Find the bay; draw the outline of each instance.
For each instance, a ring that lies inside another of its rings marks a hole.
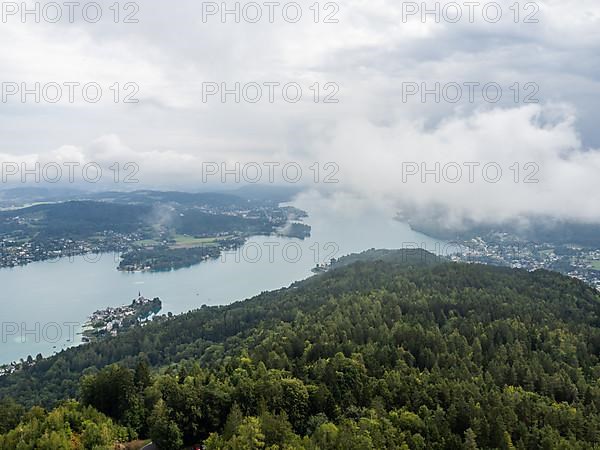
[[[293,204],[307,211],[310,217],[304,221],[312,226],[312,236],[304,241],[273,236],[253,237],[241,249],[223,254],[221,258],[176,271],[152,273],[123,273],[116,270],[120,258],[113,254],[91,255],[34,263],[27,266],[0,270],[0,365],[38,354],[48,356],[70,346],[79,344],[81,327],[91,313],[99,309],[129,304],[140,293],[148,298],[160,297],[163,302],[163,313],[171,312],[177,314],[200,308],[204,305],[223,305],[255,296],[262,292],[281,288],[308,277],[316,264],[327,262],[332,258],[373,248],[411,248],[418,246],[439,254],[443,243],[411,230],[409,226],[394,219],[391,211],[346,205],[338,200],[315,199],[308,196],[297,200]]]

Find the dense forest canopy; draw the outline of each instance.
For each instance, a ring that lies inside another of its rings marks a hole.
[[[23,411],[34,405],[60,409],[55,421],[65,420],[64,408],[80,411],[98,411],[97,421],[116,439],[151,438],[165,450],[202,443],[209,449],[477,449],[577,449],[600,448],[600,297],[598,292],[575,280],[547,271],[533,272],[483,266],[432,262],[432,255],[422,252],[385,253],[385,262],[373,260],[373,251],[365,262],[355,255],[351,263],[283,289],[224,307],[209,307],[133,330],[115,338],[66,351],[22,372],[1,378],[0,450],[7,447],[18,431],[46,421]],[[75,434],[80,441],[87,428],[79,427]],[[73,397],[78,403],[60,403]]]

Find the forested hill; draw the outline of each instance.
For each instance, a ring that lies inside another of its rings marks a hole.
[[[360,449],[591,448],[600,444],[600,299],[598,293],[580,282],[548,271],[529,272],[484,266],[443,263],[431,265],[399,253],[397,260],[357,262],[285,288],[225,307],[207,308],[134,330],[113,339],[64,352],[22,373],[0,378],[0,396],[10,396],[22,403],[50,405],[65,397],[77,397],[129,429],[163,443],[163,448],[207,440],[207,448],[261,448],[266,447]],[[140,387],[138,370],[129,372],[140,363],[139,355],[158,371]],[[256,447],[239,446],[248,438]],[[97,374],[98,369],[119,362]]]
[[[348,255],[331,261],[331,267],[337,269],[359,262],[382,262],[396,265],[397,266],[415,266],[419,267],[435,265],[441,262],[442,258],[436,255],[421,249],[408,249],[400,250],[378,249],[371,249],[361,253]]]
[[[224,345],[255,332],[257,327],[284,322],[292,322],[298,314],[310,313],[329,299],[345,292],[367,292],[382,288],[392,280],[389,275],[400,270],[404,271],[423,266],[436,259],[431,253],[421,250],[397,251],[395,260],[388,255],[389,264],[377,266],[357,267],[352,270],[360,270],[361,276],[355,277],[340,269],[296,283],[286,289],[263,293],[255,298],[222,307],[207,307],[123,333],[114,338],[62,351],[59,355],[47,359],[20,373],[0,377],[0,396],[12,396],[28,406],[38,405],[51,406],[64,398],[76,396],[80,375],[90,369],[99,368],[117,362],[133,365],[140,353],[145,353],[151,365],[156,367],[190,358],[211,359],[205,353],[207,348],[212,356],[216,345]],[[371,261],[371,251],[360,255],[353,255],[355,262],[360,260]]]

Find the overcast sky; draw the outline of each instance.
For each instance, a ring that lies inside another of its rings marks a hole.
[[[132,162],[139,166],[139,187],[202,189],[219,184],[219,174],[205,177],[210,163],[244,164],[295,163],[303,169],[301,183],[337,195],[355,195],[405,213],[443,209],[451,221],[503,219],[539,213],[600,223],[600,134],[597,109],[600,92],[600,3],[596,0],[550,0],[533,3],[482,2],[471,11],[463,2],[440,2],[439,24],[434,13],[421,17],[422,4],[392,0],[351,0],[334,3],[302,1],[299,8],[282,1],[271,10],[261,1],[262,18],[253,24],[257,9],[242,2],[240,24],[232,13],[221,19],[221,2],[210,4],[196,0],[120,2],[118,18],[112,1],[101,1],[102,17],[94,24],[97,9],[83,2],[71,12],[60,0],[62,18],[55,23],[56,4],[40,8],[40,23],[10,2],[3,2],[0,53],[3,93],[0,126],[0,160],[4,162],[97,163],[104,167]],[[84,100],[81,86],[74,87],[72,104],[65,86],[57,104],[46,100],[55,97],[54,84],[95,83],[103,89],[99,103]],[[231,93],[223,104],[220,94],[205,95],[223,82],[232,90],[237,82],[247,86],[238,104]],[[294,82],[303,88],[299,102],[286,101],[281,86]],[[30,89],[37,83],[46,88],[38,104],[33,93],[22,100],[22,82]],[[440,99],[414,91],[434,87],[440,82]],[[262,85],[262,99],[254,104],[255,84]],[[275,169],[277,183],[290,183]],[[266,83],[274,83],[272,104]],[[129,93],[138,103],[123,102]],[[270,181],[266,168],[260,181]],[[435,11],[435,2],[427,2],[428,9]],[[423,166],[432,171],[423,179]],[[113,102],[118,82],[118,103]],[[303,16],[293,24],[299,10]],[[37,2],[27,2],[32,11]]]

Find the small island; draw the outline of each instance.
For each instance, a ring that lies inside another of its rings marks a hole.
[[[162,309],[162,302],[158,297],[151,299],[146,298],[139,293],[138,298],[133,300],[129,306],[109,307],[105,309],[96,311],[89,317],[89,321],[85,324],[82,338],[82,342],[87,343],[99,340],[109,336],[114,336],[134,326],[140,325],[148,321]]]

